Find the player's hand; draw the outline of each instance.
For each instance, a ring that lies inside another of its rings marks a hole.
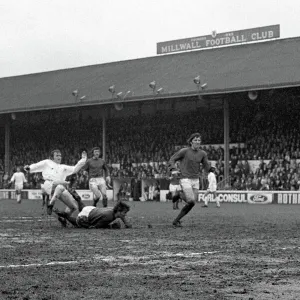
[[[25,171],[28,172],[30,171],[30,166],[29,165],[25,165],[24,168]]]
[[[82,159],[86,159],[87,157],[87,153],[88,152],[84,151],[82,153]]]

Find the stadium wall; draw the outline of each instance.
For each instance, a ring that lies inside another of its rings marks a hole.
[[[229,191],[231,190],[225,191],[221,190],[217,192],[219,199],[221,203],[232,203],[255,204],[300,204],[300,191]],[[42,200],[42,194],[41,190],[22,190],[22,199],[37,200]],[[0,200],[6,199],[10,199],[15,200],[16,196],[15,191],[6,189],[7,190],[0,190]],[[81,196],[84,201],[92,200],[93,198],[92,192],[88,190],[77,190],[78,194]],[[164,202],[169,201],[165,198],[169,191],[167,190],[160,190],[160,202]],[[199,191],[198,202],[203,202],[205,191]],[[114,196],[113,190],[107,190],[108,200],[113,200]],[[209,202],[216,202],[212,199],[212,195],[208,195]]]

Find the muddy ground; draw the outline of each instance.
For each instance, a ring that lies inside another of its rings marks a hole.
[[[152,300],[179,299],[300,299],[300,208],[296,205],[285,206],[274,205],[223,204],[219,210],[212,205],[206,210],[199,203],[183,221],[183,228],[174,229],[171,225],[172,220],[178,212],[173,210],[171,203],[148,203],[130,202],[131,210],[128,216],[134,228],[117,230],[91,230],[68,228],[62,228],[53,216],[49,221],[42,215],[41,202],[28,200],[18,204],[13,200],[0,200],[0,299],[146,299]]]

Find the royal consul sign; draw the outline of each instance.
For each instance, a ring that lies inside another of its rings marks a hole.
[[[222,33],[218,33],[214,30],[211,35],[190,38],[178,40],[169,41],[157,43],[157,54],[165,54],[175,52],[185,51],[208,48],[213,47],[224,46],[243,43],[254,42],[278,38],[280,37],[280,25],[270,25],[272,26],[261,27],[236,31]]]

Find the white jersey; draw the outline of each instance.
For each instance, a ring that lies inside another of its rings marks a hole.
[[[27,181],[24,175],[24,173],[20,172],[15,172],[12,177],[10,181],[13,182],[15,182],[15,185],[24,185],[22,184],[27,182]]]
[[[95,207],[93,206],[85,206],[82,210],[78,215],[78,217],[88,217],[90,213],[94,208],[95,210]]]
[[[216,191],[217,187],[217,182],[215,174],[212,172],[211,171],[208,175],[208,180],[209,184],[208,189],[211,191]]]
[[[44,186],[43,186],[45,191],[50,195],[52,187],[53,182],[56,181],[63,181],[65,180],[67,176],[77,173],[85,164],[87,158],[83,158],[74,166],[70,166],[62,164],[59,164],[49,159],[44,160],[39,162],[35,164],[30,165],[30,173],[33,173],[42,172],[43,179],[45,180]]]

